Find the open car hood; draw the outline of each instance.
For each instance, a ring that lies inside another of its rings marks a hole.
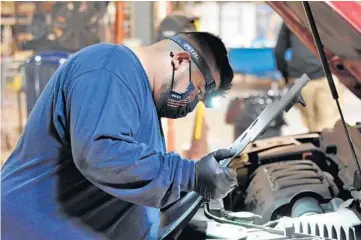
[[[361,99],[361,2],[352,1],[342,2],[326,2],[310,1],[309,3],[320,35],[331,70],[341,81],[344,85],[354,93],[357,97]],[[282,18],[291,31],[295,33],[317,57],[319,56],[316,48],[311,30],[303,7],[302,2],[267,2]]]

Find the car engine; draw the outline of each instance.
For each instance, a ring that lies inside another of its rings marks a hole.
[[[332,129],[326,129],[321,132],[261,139],[262,135],[270,124],[279,114],[288,109],[294,104],[301,101],[300,90],[310,79],[306,76],[302,76],[283,96],[280,100],[269,105],[237,139],[230,148],[236,153],[232,157],[221,162],[221,165],[236,169],[238,184],[228,196],[220,200],[207,200],[194,193],[188,193],[177,202],[162,211],[162,221],[159,233],[161,239],[237,239],[260,240],[283,239],[320,239],[361,240],[361,181],[356,162],[356,158],[361,160],[361,125],[352,126],[345,126],[355,148],[355,158],[352,153],[342,122],[338,121]]]
[[[342,126],[339,121],[333,129],[327,129],[320,133],[315,133],[292,136],[271,138],[256,141],[244,151],[241,156],[248,163],[237,171],[239,185],[223,202],[211,201],[206,208],[205,215],[216,220],[225,224],[237,225],[242,227],[243,235],[239,233],[237,239],[319,239],[356,240],[361,238],[361,193],[352,188],[352,176],[356,169],[343,132]],[[357,156],[361,159],[361,125],[348,128],[357,150]],[[297,233],[306,235],[297,238]],[[277,233],[271,230],[283,230]],[[228,234],[232,232],[229,227]],[[217,229],[216,224],[212,229]],[[261,230],[260,226],[266,228]]]

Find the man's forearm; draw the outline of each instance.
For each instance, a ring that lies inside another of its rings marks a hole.
[[[163,153],[155,150],[144,144],[132,143],[126,142],[119,139],[103,139],[97,141],[91,142],[89,147],[85,147],[81,149],[73,149],[76,165],[82,174],[95,185],[104,191],[120,199],[137,204],[147,206],[159,208],[164,207],[178,200],[182,191],[188,192],[193,190],[195,173],[194,167],[195,165],[194,161],[181,158],[177,153]]]

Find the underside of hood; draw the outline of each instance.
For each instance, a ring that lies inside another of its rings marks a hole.
[[[310,1],[309,3],[318,29],[331,70],[341,81],[344,85],[354,93],[357,97],[361,99],[361,2],[355,2],[351,1],[343,2],[328,2]],[[280,2],[267,2],[283,19],[286,24],[306,45],[317,56],[319,56],[307,18],[303,7],[302,2]]]

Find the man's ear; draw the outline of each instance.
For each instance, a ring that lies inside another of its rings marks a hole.
[[[172,64],[173,64],[175,70],[178,70],[182,63],[189,63],[187,62],[191,60],[190,54],[187,52],[180,52],[175,54],[171,53],[172,60]]]

